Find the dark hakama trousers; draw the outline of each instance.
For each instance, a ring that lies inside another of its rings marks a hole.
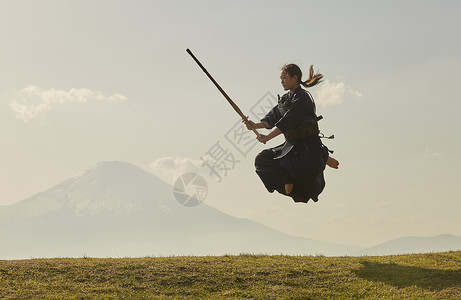
[[[325,186],[324,174],[323,174],[328,156],[328,152],[321,142],[319,136],[313,136],[293,141],[289,141],[276,147],[264,150],[257,155],[255,161],[256,172],[269,192],[277,191],[281,194],[291,197],[296,202],[302,202],[306,203],[311,199],[316,202],[318,201],[318,196],[323,190]],[[281,158],[280,155],[284,146],[286,147],[287,143],[293,144],[293,148],[288,153]],[[287,195],[285,191],[285,184],[293,184],[293,190]]]

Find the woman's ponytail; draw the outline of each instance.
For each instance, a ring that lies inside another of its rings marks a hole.
[[[301,81],[301,84],[305,87],[311,87],[316,85],[322,82],[323,76],[323,75],[318,72],[315,75],[313,65],[311,65],[309,71],[309,78],[305,81]]]

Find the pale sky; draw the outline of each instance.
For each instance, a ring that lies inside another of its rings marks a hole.
[[[2,1],[0,8],[0,205],[12,204],[53,186],[102,161],[115,160],[126,161],[157,174],[170,183],[187,170],[204,174],[209,185],[206,203],[236,217],[248,218],[289,234],[332,242],[369,246],[402,236],[428,236],[446,233],[461,236],[460,168],[461,164],[461,120],[458,115],[461,105],[458,89],[461,78],[461,1],[244,1]],[[327,185],[318,203],[298,204],[284,196],[267,192],[254,171],[253,162],[257,152],[283,142],[282,136],[264,145],[258,144],[247,153],[239,153],[225,136],[238,122],[238,116],[186,52],[189,47],[224,89],[246,114],[269,95],[283,94],[279,78],[281,66],[286,63],[297,63],[306,75],[311,64],[325,76],[325,83],[310,89],[316,100],[318,113],[324,116],[319,126],[326,135],[334,134],[336,138],[325,142],[340,162],[340,170],[325,170]],[[219,183],[199,161],[218,142],[236,162]]]

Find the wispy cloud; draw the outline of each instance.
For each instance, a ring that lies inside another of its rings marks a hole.
[[[337,105],[343,103],[345,96],[347,93],[355,97],[361,97],[364,95],[359,92],[354,90],[347,86],[342,82],[335,83],[328,81],[330,80],[325,80],[317,89],[315,93],[315,99],[316,103],[322,106],[326,106]]]
[[[190,172],[199,174],[203,175],[206,170],[203,166],[203,161],[199,159],[193,159],[186,157],[164,157],[156,160],[150,164],[151,169],[152,169],[154,174],[171,184],[173,184],[176,179],[182,175]]]
[[[68,103],[86,103],[94,101],[106,101],[110,102],[115,101],[124,101],[128,99],[126,96],[119,94],[114,94],[110,96],[104,96],[101,92],[83,88],[73,88],[67,91],[63,90],[52,89],[44,90],[36,86],[30,86],[15,92],[13,96],[14,98],[9,104],[11,108],[15,111],[17,118],[21,119],[22,121],[27,122],[31,120],[44,115],[51,110],[53,106]]]
[[[434,157],[439,157],[443,156],[443,154],[434,150],[435,149],[427,148],[425,150],[424,148],[424,153],[422,155],[423,158]]]

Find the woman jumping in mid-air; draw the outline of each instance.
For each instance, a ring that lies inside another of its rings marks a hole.
[[[267,135],[260,134],[257,138],[261,143],[265,143],[282,133],[284,134],[286,142],[276,147],[264,150],[256,156],[255,163],[256,171],[267,189],[271,194],[275,190],[282,194],[290,197],[296,202],[308,202],[310,198],[317,203],[318,195],[323,191],[325,184],[323,173],[326,165],[336,169],[340,166],[337,160],[329,156],[328,150],[320,141],[315,104],[310,93],[302,88],[301,85],[307,88],[314,86],[321,82],[323,75],[319,73],[314,74],[313,66],[310,67],[309,78],[305,81],[301,80],[302,74],[301,70],[296,64],[288,64],[283,66],[280,77],[282,86],[287,93],[280,97],[277,105],[257,124],[250,120],[245,120],[246,126],[249,130],[253,128],[264,128],[271,129],[275,126],[274,130]]]

